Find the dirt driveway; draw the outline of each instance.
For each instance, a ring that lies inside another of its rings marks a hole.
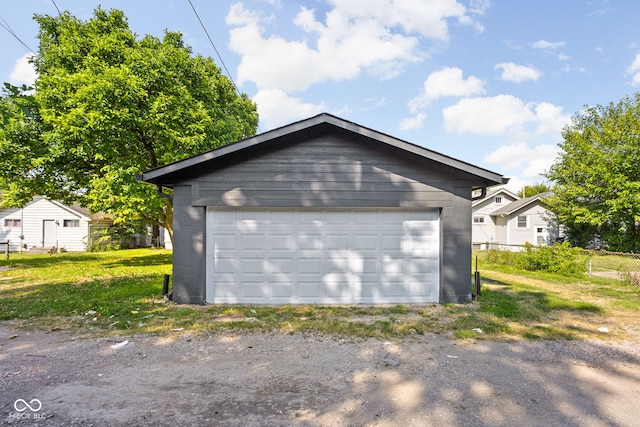
[[[312,426],[515,426],[636,426],[640,417],[640,343],[611,344],[600,342],[535,342],[501,343],[480,341],[468,343],[432,335],[391,342],[378,340],[344,340],[321,336],[250,333],[191,336],[183,331],[160,337],[152,336],[76,339],[64,333],[24,332],[0,326],[0,424],[62,426],[285,426],[289,425]],[[133,342],[121,350],[110,347],[123,339]]]

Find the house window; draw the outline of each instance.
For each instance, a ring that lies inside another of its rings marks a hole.
[[[21,219],[5,219],[4,222],[4,227],[13,228],[17,228],[21,227]]]
[[[517,228],[527,228],[527,216],[525,215],[521,215],[517,217]]]
[[[500,196],[496,196],[495,199],[495,203],[498,204],[502,204],[502,197]]]
[[[485,222],[485,217],[483,216],[474,216],[473,219],[473,223],[476,224],[484,224]]]
[[[73,219],[75,220],[64,220],[63,223],[63,227],[79,227],[80,225],[80,221],[77,219]]]

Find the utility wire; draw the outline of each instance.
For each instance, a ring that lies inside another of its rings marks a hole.
[[[193,4],[191,0],[188,1],[193,11],[205,33],[207,37],[218,57],[221,63],[233,85],[235,89],[238,94],[240,93],[220,54],[210,36],[200,17]]]
[[[232,76],[222,58],[214,43],[207,30],[196,9],[191,0],[188,1],[191,7],[201,26],[205,33],[209,41],[217,55],[226,73],[234,87],[238,95],[242,95],[241,94]],[[258,124],[257,128],[259,133],[261,132],[260,125]]]
[[[0,18],[4,22],[0,22],[0,26],[2,27],[21,43],[24,48],[29,52],[27,53],[34,53],[33,49],[32,49],[23,41],[18,36],[10,26],[6,20],[0,14]]]
[[[60,17],[61,16],[62,16],[59,8],[58,7],[58,6],[55,1],[56,0],[51,0],[55,7]]]

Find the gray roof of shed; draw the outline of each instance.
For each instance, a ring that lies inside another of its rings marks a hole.
[[[445,155],[354,123],[326,113],[322,113],[313,117],[306,119],[235,142],[188,158],[147,171],[136,177],[138,180],[166,187],[171,187],[176,183],[184,179],[185,172],[192,169],[244,150],[259,146],[264,143],[276,140],[285,140],[294,136],[298,138],[313,135],[320,131],[346,131],[384,143],[396,148],[425,158],[476,176],[483,181],[483,186],[488,187],[507,183],[509,179],[497,173]]]

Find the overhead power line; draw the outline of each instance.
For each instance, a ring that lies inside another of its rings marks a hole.
[[[22,44],[22,45],[28,52],[29,53],[34,53],[34,50],[29,47],[15,32],[1,14],[0,19],[4,22],[0,22],[0,26],[1,26]]]
[[[232,83],[237,93],[239,94],[239,91],[234,81],[221,56],[214,43],[200,17],[193,4],[191,0],[188,1],[191,7],[201,26],[205,33],[209,41],[217,55],[225,71]]]
[[[62,16],[59,8],[58,7],[58,6],[55,1],[56,0],[52,0],[53,3],[60,17],[61,16]]]
[[[241,96],[241,94],[232,76],[223,60],[221,55],[217,49],[211,37],[191,0],[188,1],[191,7],[201,26],[205,33],[209,41],[217,55],[223,67],[237,94]],[[260,125],[258,124],[257,128],[259,133],[261,132]]]

